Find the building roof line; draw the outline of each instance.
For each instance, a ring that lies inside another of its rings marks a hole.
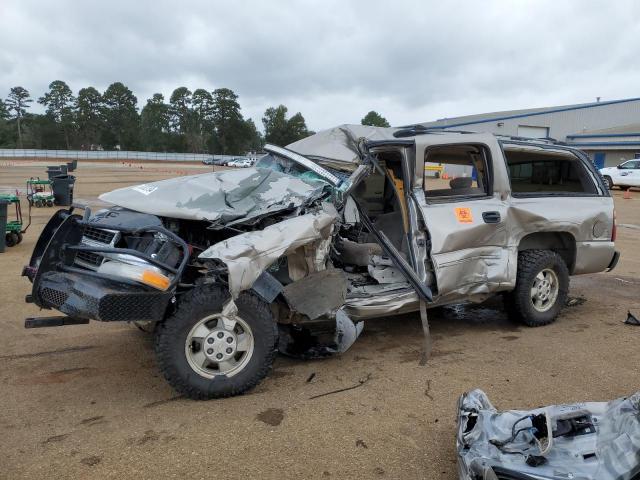
[[[577,134],[567,135],[567,138],[577,138],[581,139],[588,138],[599,138],[622,137],[635,137],[640,136],[640,132],[631,132],[627,133],[622,133],[600,134]]]
[[[640,97],[636,97],[634,98],[599,102],[565,107],[551,108],[547,110],[511,115],[501,116],[478,120],[472,121],[467,121],[455,123],[448,125],[437,125],[429,126],[430,129],[444,129],[476,124],[494,122],[513,119],[529,117],[582,109],[632,102],[636,101],[640,101]],[[445,119],[438,121],[447,121]],[[465,117],[457,117],[461,119]]]

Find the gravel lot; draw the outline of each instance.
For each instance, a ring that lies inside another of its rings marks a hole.
[[[150,336],[126,324],[95,324],[25,331],[23,317],[40,313],[35,306],[23,303],[31,284],[19,275],[52,209],[34,209],[34,222],[23,243],[0,254],[0,328],[0,478],[227,478],[324,478],[457,479],[455,449],[456,401],[461,392],[478,387],[485,390],[498,408],[531,408],[546,404],[615,398],[638,390],[640,328],[623,325],[627,309],[640,313],[640,191],[627,201],[617,189],[614,193],[620,227],[617,246],[623,255],[615,272],[572,278],[571,295],[585,301],[565,309],[557,323],[533,330],[508,321],[496,300],[482,305],[440,309],[430,317],[435,342],[433,358],[425,368],[418,365],[421,334],[419,318],[414,315],[369,321],[360,340],[345,355],[320,361],[296,361],[280,356],[270,377],[250,394],[230,399],[199,402],[178,398],[157,372]],[[80,163],[75,198],[95,203],[100,193],[119,187],[209,169],[198,165]],[[24,188],[24,180],[33,175],[46,176],[42,162],[0,163],[0,190]],[[309,397],[365,381],[360,388],[314,399]],[[562,207],[571,208],[570,199]]]

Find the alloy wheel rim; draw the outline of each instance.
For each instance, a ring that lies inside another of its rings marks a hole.
[[[531,299],[534,309],[539,312],[546,312],[555,304],[559,293],[559,280],[555,271],[549,268],[545,268],[535,276],[531,290]]]
[[[240,372],[250,360],[254,350],[254,338],[250,327],[243,319],[236,315],[218,313],[206,317],[197,322],[188,333],[185,343],[185,354],[190,367],[197,373],[205,378],[212,379],[218,376],[233,376]]]

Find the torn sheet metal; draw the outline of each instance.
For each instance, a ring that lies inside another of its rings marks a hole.
[[[215,225],[231,225],[252,220],[258,217],[285,209],[294,208],[314,200],[322,196],[327,183],[311,179],[305,180],[287,174],[268,169],[256,168],[247,168],[180,177],[115,190],[101,195],[100,200],[136,211],[165,217],[208,221]]]
[[[640,393],[608,402],[589,402],[545,407],[527,411],[515,410],[498,412],[482,390],[474,390],[461,396],[459,402],[457,443],[459,474],[461,480],[498,479],[566,480],[570,479],[593,480],[621,480],[635,478],[640,474]]]
[[[317,213],[311,213],[285,220],[267,227],[263,230],[244,233],[215,244],[199,255],[199,259],[219,259],[228,267],[230,291],[234,298],[242,291],[250,288],[258,277],[279,258],[293,251],[302,246],[315,242],[322,242],[330,238],[336,218],[335,211],[329,213],[322,211]]]
[[[347,291],[347,278],[342,270],[332,268],[314,272],[305,277],[288,285],[283,288],[283,294],[290,308],[294,311],[307,316],[310,320],[314,320],[323,315],[331,314],[344,305]]]
[[[344,124],[333,128],[322,131],[288,145],[287,148],[305,156],[319,158],[338,168],[354,169],[361,160],[358,145],[361,139],[369,141],[394,139],[393,133],[399,129],[393,128],[386,128],[369,126]]]

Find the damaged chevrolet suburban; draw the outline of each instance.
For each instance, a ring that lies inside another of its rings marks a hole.
[[[259,383],[269,372],[277,352],[304,358],[322,357],[346,351],[358,337],[366,319],[420,310],[426,334],[428,307],[484,300],[500,293],[511,316],[533,327],[553,322],[566,302],[570,276],[611,270],[616,264],[614,207],[609,192],[595,168],[581,151],[553,143],[475,133],[430,130],[416,126],[397,129],[346,125],[325,131],[285,147],[266,146],[266,154],[253,168],[206,173],[118,189],[99,197],[112,207],[93,212],[85,205],[57,212],[45,228],[23,273],[34,285],[27,300],[45,309],[56,309],[65,316],[28,318],[24,325],[30,328],[104,321],[144,322],[153,326],[158,364],[169,383],[180,393],[199,400],[241,394]]]

